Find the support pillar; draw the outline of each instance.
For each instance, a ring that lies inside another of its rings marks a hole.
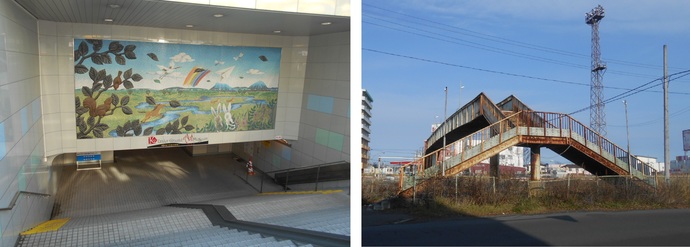
[[[492,156],[489,160],[490,165],[489,172],[490,176],[494,177],[498,179],[500,177],[499,168],[499,154],[498,154],[494,156]]]
[[[531,162],[530,166],[531,170],[531,175],[530,180],[533,181],[539,181],[541,176],[541,172],[540,168],[541,168],[540,162],[541,164],[540,153],[540,149],[539,145],[532,145],[531,147],[530,145],[531,157]]]
[[[541,170],[540,145],[530,145],[531,158],[531,162],[530,166],[531,170],[531,175],[528,188],[529,188],[529,196],[538,196],[544,189],[544,185],[540,180],[541,174]]]

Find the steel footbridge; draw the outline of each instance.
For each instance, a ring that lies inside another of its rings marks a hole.
[[[420,185],[428,178],[442,176],[453,176],[487,159],[496,159],[492,164],[493,176],[498,176],[497,155],[502,151],[513,146],[530,147],[532,155],[532,170],[539,169],[539,148],[544,147],[553,151],[596,176],[616,175],[629,177],[643,182],[648,185],[655,185],[656,170],[633,155],[567,114],[534,111],[528,107],[515,96],[511,96],[495,105],[485,94],[481,93],[471,101],[462,107],[442,123],[425,142],[425,155],[406,165],[412,167],[412,172],[401,172],[400,186],[402,193],[408,193],[415,184]],[[539,180],[539,176],[535,177],[533,172],[532,180]]]

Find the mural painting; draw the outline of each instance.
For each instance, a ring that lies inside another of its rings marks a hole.
[[[281,48],[217,46],[87,39],[75,39],[74,53],[76,125],[78,139],[177,134],[222,132],[273,129],[275,125],[276,108],[278,91]]]

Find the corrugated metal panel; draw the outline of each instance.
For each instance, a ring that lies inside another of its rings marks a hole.
[[[114,20],[111,24],[118,25],[181,29],[186,29],[187,24],[195,25],[192,30],[275,35],[273,30],[282,30],[280,35],[291,36],[304,36],[350,31],[350,17],[311,15],[295,13],[268,11],[199,5],[162,1],[130,0],[29,0],[14,0],[38,19],[58,22],[108,24],[104,19],[109,18]],[[327,26],[321,26],[321,22],[331,22],[334,24]],[[120,8],[110,8],[109,4],[118,4]],[[224,14],[222,18],[214,18],[213,14]]]

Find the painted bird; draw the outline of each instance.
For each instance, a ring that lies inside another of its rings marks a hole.
[[[113,86],[116,91],[122,83],[122,77],[121,79],[122,71],[118,71],[118,75],[113,79]]]

